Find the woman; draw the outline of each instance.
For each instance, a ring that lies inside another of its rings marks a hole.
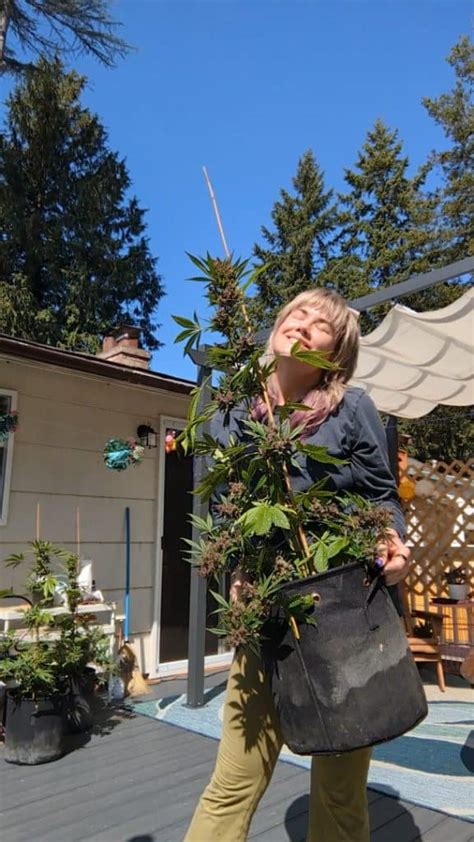
[[[293,413],[292,426],[306,421],[304,437],[308,443],[327,446],[330,454],[346,460],[344,464],[323,465],[308,458],[300,471],[291,471],[293,489],[303,490],[325,475],[332,490],[358,493],[391,510],[394,525],[386,545],[378,547],[386,583],[392,586],[403,579],[408,569],[409,549],[403,544],[404,524],[395,484],[389,467],[383,427],[373,402],[361,389],[347,387],[356,365],[359,340],[357,314],[336,294],[322,288],[300,294],[280,311],[267,344],[266,356],[277,360],[276,369],[267,382],[274,407],[289,401],[305,403],[310,409]],[[223,733],[213,776],[201,798],[184,842],[245,842],[252,816],[269,782],[282,745],[281,732],[266,679],[260,661],[252,652],[240,648],[236,652],[229,676],[224,714]],[[371,749],[364,748],[341,755],[318,756],[312,758],[310,812],[307,842],[369,842],[369,830],[366,785]],[[338,366],[330,370],[317,369],[290,356],[290,349],[297,340],[304,349],[324,352]],[[213,433],[223,444],[231,432],[238,436],[243,434],[242,420],[247,416],[244,409],[236,408],[225,424],[222,417],[216,418]],[[237,570],[233,575],[231,598],[238,598],[245,577]],[[267,414],[263,401],[257,401],[252,414],[261,420]]]

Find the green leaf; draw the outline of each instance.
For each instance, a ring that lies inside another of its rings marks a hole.
[[[193,321],[187,318],[181,316],[175,315],[171,315],[174,321],[181,326],[189,329],[193,329],[200,328],[200,325]]]
[[[299,350],[301,346],[300,342],[298,341],[292,345],[290,352],[291,356],[309,365],[319,369],[335,370],[339,367],[329,360],[327,354],[323,352],[312,350]]]
[[[210,590],[211,595],[213,596],[215,600],[222,608],[223,609],[227,610],[231,607],[230,606],[229,602],[218,592],[217,592]]]
[[[331,464],[347,464],[348,460],[335,457],[330,455],[327,448],[325,446],[319,445],[306,444],[303,442],[295,444],[298,451],[305,454],[317,462]]]
[[[336,556],[340,553],[346,549],[349,544],[349,538],[345,537],[336,538],[328,547],[327,550],[328,551],[327,558],[328,560]]]

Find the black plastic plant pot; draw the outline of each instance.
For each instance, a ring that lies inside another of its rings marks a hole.
[[[63,722],[61,708],[54,699],[39,699],[35,701],[27,699],[17,700],[14,691],[7,691],[7,705],[4,754],[5,760],[10,763],[24,765],[35,765],[49,762],[58,759],[63,753]]]
[[[78,678],[69,680],[69,691],[64,695],[63,708],[64,729],[66,733],[83,733],[89,731],[93,725],[93,719],[91,709],[91,704],[93,693],[93,686],[91,677],[82,675]]]
[[[281,611],[265,625],[262,654],[285,741],[294,753],[311,755],[340,753],[390,740],[410,730],[427,715],[427,705],[424,690],[408,644],[402,622],[380,577],[370,577],[360,563],[353,563],[285,585],[281,589],[287,596],[312,595],[312,601],[308,612],[316,624],[298,623],[299,639],[293,633]]]

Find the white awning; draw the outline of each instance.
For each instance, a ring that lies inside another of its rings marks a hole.
[[[455,406],[466,406],[474,404],[474,288],[444,308],[420,314],[400,304],[395,305],[375,330],[362,338],[358,364],[352,383],[365,389],[372,397],[379,411],[406,418],[416,418],[427,414],[439,404]]]

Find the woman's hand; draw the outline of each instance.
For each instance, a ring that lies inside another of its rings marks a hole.
[[[242,586],[248,579],[247,575],[240,568],[236,568],[231,577],[231,581],[229,593],[231,603],[235,603],[239,599],[241,592]]]
[[[387,585],[394,585],[402,581],[406,576],[409,570],[410,564],[409,560],[410,556],[410,550],[408,546],[402,542],[397,532],[393,529],[389,529],[388,534],[387,541],[379,545],[377,550],[378,556],[383,562],[383,574]]]

